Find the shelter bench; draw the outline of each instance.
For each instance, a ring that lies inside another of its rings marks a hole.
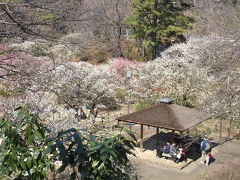
[[[166,159],[172,159],[171,155],[169,154],[171,153],[164,153],[163,151],[162,157]]]

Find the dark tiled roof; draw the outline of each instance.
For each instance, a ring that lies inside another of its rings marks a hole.
[[[210,118],[212,116],[204,112],[203,112],[178,105],[174,104],[165,104],[162,103],[155,105],[148,108],[119,117],[116,120],[134,123],[137,124],[141,124],[151,126],[158,127],[166,129],[181,131],[184,131]]]

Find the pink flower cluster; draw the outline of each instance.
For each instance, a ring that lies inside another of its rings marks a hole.
[[[122,70],[126,68],[135,68],[143,64],[144,63],[142,63],[135,61],[129,60],[125,58],[118,58],[111,64],[110,68],[111,72],[113,70]]]
[[[11,52],[10,54],[10,50],[11,50],[8,43],[3,43],[5,44],[1,44],[0,47],[1,54],[0,55],[0,60],[3,66],[4,65],[13,65],[19,61],[19,56],[14,54],[14,53]]]
[[[3,43],[5,44],[0,45],[0,70],[3,69],[4,69],[4,71],[0,71],[0,75],[7,73],[6,71],[24,72],[31,73],[29,72],[34,73],[38,72],[42,70],[48,70],[52,68],[53,66],[53,62],[48,59],[41,58],[33,56],[31,53],[20,51],[14,51],[10,48],[8,43]]]
[[[3,43],[5,44],[1,44],[0,47],[0,51],[8,51],[9,49],[9,44],[7,43]]]

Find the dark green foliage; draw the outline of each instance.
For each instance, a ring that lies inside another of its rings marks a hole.
[[[54,172],[54,162],[58,159],[62,164],[56,173],[63,173],[68,167],[68,172],[71,172],[70,179],[75,179],[79,177],[85,180],[96,179],[100,180],[129,179],[128,171],[131,167],[127,155],[133,154],[131,150],[134,148],[135,144],[133,141],[127,139],[121,134],[113,136],[103,137],[98,137],[91,134],[84,136],[74,128],[59,132],[55,137],[47,137],[46,128],[38,122],[39,119],[37,115],[32,113],[26,109],[21,107],[16,110],[15,116],[9,116],[8,118],[0,120],[0,137],[1,143],[0,150],[0,179],[45,179],[50,172]],[[127,134],[136,141],[134,134],[130,131],[126,131]]]
[[[91,135],[85,137],[79,132],[75,129],[69,129],[69,130],[58,133],[58,135],[49,141],[55,142],[50,146],[49,145],[50,152],[58,152],[58,156],[60,161],[62,161],[62,165],[58,171],[62,172],[68,167],[70,167],[72,171],[71,178],[74,179],[79,176],[85,180],[96,179],[101,180],[128,179],[130,178],[126,170],[129,168],[129,161],[127,155],[132,154],[131,150],[134,148],[135,144],[134,142],[126,139],[123,135],[119,135],[107,137],[102,138]],[[135,140],[136,140],[135,136],[129,131],[127,133]]]
[[[193,19],[183,14],[184,9],[180,2],[178,1],[164,0],[160,1],[156,0],[133,0],[133,13],[131,17],[125,21],[127,24],[131,25],[134,31],[133,37],[142,39],[143,41],[142,45],[145,47],[151,47],[153,51],[152,55],[152,59],[156,58],[157,54],[157,49],[159,44],[163,44],[167,41],[171,41],[170,37],[178,37],[176,38],[182,37],[183,33],[189,26]]]
[[[0,137],[2,141],[1,145],[0,160],[0,178],[22,179],[22,178],[41,179],[45,178],[47,171],[52,169],[51,160],[44,152],[46,145],[44,141],[46,133],[45,127],[41,125],[38,121],[38,117],[34,114],[23,108],[19,108],[16,113],[16,122],[12,122],[6,119],[0,119]]]

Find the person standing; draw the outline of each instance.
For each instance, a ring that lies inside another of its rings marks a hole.
[[[201,149],[202,153],[201,162],[202,164],[206,164],[206,166],[209,166],[209,163],[211,151],[212,147],[211,149],[212,146],[211,143],[208,139],[206,135],[205,134],[204,139],[201,143]]]

